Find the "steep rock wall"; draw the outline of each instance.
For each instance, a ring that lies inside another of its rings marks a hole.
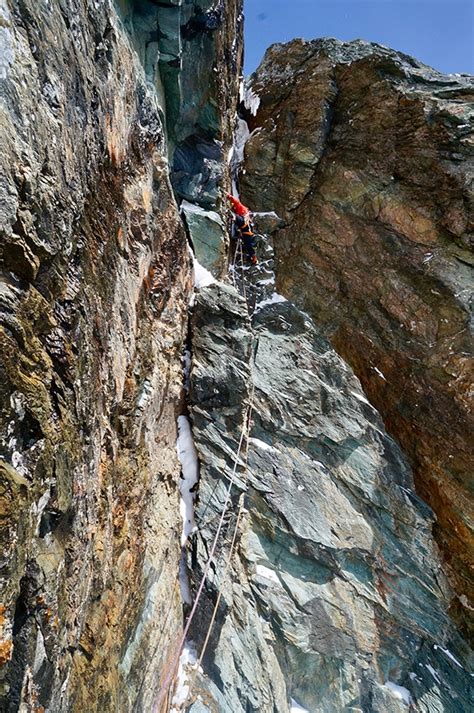
[[[340,353],[352,365],[370,399],[383,416],[389,432],[398,439],[413,466],[417,491],[436,511],[435,531],[459,595],[452,606],[467,628],[473,592],[472,405],[472,341],[470,327],[470,297],[472,293],[472,102],[474,91],[472,76],[445,76],[395,51],[360,41],[344,44],[332,39],[272,46],[251,81],[247,104],[257,114],[248,118],[253,133],[246,145],[241,183],[244,200],[258,211],[276,211],[285,224],[274,232],[279,290],[310,312]]]
[[[357,378],[316,329],[310,318],[290,303],[271,294],[261,295],[251,321],[246,304],[271,281],[261,267],[252,277],[247,270],[245,297],[228,285],[216,284],[199,291],[192,320],[193,350],[190,397],[194,436],[202,463],[196,537],[197,585],[209,556],[230,483],[231,505],[227,511],[192,630],[192,637],[200,654],[210,628],[211,633],[203,660],[203,673],[190,673],[189,713],[256,711],[285,713],[291,709],[291,698],[312,713],[434,711],[449,713],[470,710],[473,690],[469,673],[469,651],[447,614],[451,594],[431,531],[432,513],[414,492],[412,473],[397,444],[386,433],[379,415],[367,400]]]
[[[229,107],[229,113],[216,114],[213,141],[220,141],[214,169],[225,182],[224,146],[230,144],[230,112],[236,101],[241,36],[232,34],[239,20],[240,2],[219,3],[217,18],[203,4],[174,2],[156,3],[11,0],[1,6],[1,28],[7,51],[1,56],[1,295],[1,382],[0,391],[3,573],[0,658],[3,707],[14,712],[22,703],[30,710],[114,710],[149,709],[156,697],[162,673],[183,621],[177,576],[180,553],[179,470],[175,447],[177,411],[181,408],[181,348],[186,332],[191,273],[186,237],[173,194],[168,160],[175,137],[169,127],[195,125],[182,106],[190,96],[195,63],[209,62],[199,97],[204,115],[209,105]],[[156,40],[187,44],[183,26],[204,12],[204,25],[197,26],[172,79],[186,88],[177,104],[164,64],[173,62]],[[187,20],[169,26],[164,8],[187,13]],[[223,75],[208,87],[208,75],[218,61]],[[191,165],[189,175],[199,189],[205,178]],[[233,38],[235,65],[229,60]]]

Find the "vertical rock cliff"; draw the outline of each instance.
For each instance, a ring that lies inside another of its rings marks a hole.
[[[187,331],[187,308],[192,285],[187,240],[173,192],[196,201],[196,191],[206,195],[207,205],[216,208],[219,182],[226,182],[225,150],[232,142],[230,128],[235,112],[241,45],[241,3],[147,2],[44,2],[12,0],[0,6],[2,36],[0,225],[1,235],[1,377],[0,381],[2,537],[1,666],[2,710],[148,710],[156,697],[165,663],[182,627],[182,607],[177,577],[180,554],[179,467],[175,445],[182,386],[181,350]],[[186,177],[196,188],[185,191],[177,157],[187,147]],[[198,67],[201,85],[192,92]]]
[[[273,291],[271,248],[265,240],[259,249],[263,259],[259,268],[236,268],[238,288],[218,283],[199,291],[192,322],[193,362],[190,399],[195,441],[201,460],[200,498],[197,513],[197,582],[211,554],[223,506],[231,497],[191,635],[201,653],[211,631],[200,670],[190,676],[189,711],[272,711],[285,713],[298,703],[313,713],[339,712],[468,711],[474,699],[469,668],[470,651],[447,614],[452,596],[432,533],[433,513],[415,493],[412,472],[399,446],[387,434],[379,415],[367,399],[356,376],[319,333],[310,317]]]
[[[241,136],[233,142],[242,55],[242,0],[9,0],[0,4],[1,171],[0,176],[0,439],[2,578],[0,609],[0,701],[4,711],[242,712],[284,713],[304,707],[312,713],[468,712],[474,706],[469,648],[452,619],[454,594],[432,531],[451,553],[461,603],[466,605],[469,558],[463,532],[468,523],[466,409],[467,182],[467,78],[445,79],[404,56],[363,43],[299,42],[270,51],[246,98],[250,135],[241,183],[261,229],[275,234],[260,236],[258,267],[250,267],[230,243],[222,196],[241,153]]]
[[[409,57],[380,46],[360,41],[345,44],[332,39],[272,46],[249,84],[255,114],[249,118],[252,135],[246,145],[245,170],[241,177],[244,199],[261,211],[276,211],[281,221],[275,232],[278,289],[308,310],[342,356],[352,365],[371,402],[379,409],[390,433],[399,441],[413,467],[417,491],[436,512],[435,532],[459,598],[451,604],[467,632],[473,607],[472,366],[471,300],[472,296],[472,183],[473,175],[472,106],[474,83],[470,75],[444,75]]]

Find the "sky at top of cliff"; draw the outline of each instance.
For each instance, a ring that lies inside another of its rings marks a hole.
[[[474,0],[245,0],[245,74],[249,74],[257,68],[268,46],[276,42],[285,42],[300,36],[307,40],[322,37],[334,37],[344,41],[362,39],[377,42],[413,56],[422,62],[446,73],[474,73]]]

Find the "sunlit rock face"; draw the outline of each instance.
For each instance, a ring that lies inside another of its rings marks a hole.
[[[451,594],[431,531],[433,514],[415,493],[411,470],[398,445],[386,433],[380,416],[369,403],[356,376],[319,333],[311,319],[292,304],[274,296],[260,302],[250,322],[245,299],[231,286],[215,284],[199,292],[192,320],[193,354],[190,399],[195,442],[202,461],[194,573],[197,585],[209,557],[230,482],[230,508],[227,512],[191,635],[200,653],[211,628],[201,674],[192,678],[189,712],[290,711],[292,698],[312,713],[351,711],[398,713],[405,711],[468,711],[472,703],[469,651],[450,620],[448,610]],[[246,299],[252,301],[252,289],[247,282]]]
[[[472,407],[472,345],[469,302],[472,288],[472,118],[473,80],[467,75],[443,75],[406,56],[377,45],[357,41],[345,44],[331,39],[272,46],[251,81],[247,105],[257,114],[248,116],[252,133],[245,150],[246,162],[241,178],[244,200],[257,210],[275,211],[286,224],[275,231],[277,289],[309,312],[337,350],[351,364],[369,398],[382,415],[388,431],[399,441],[413,468],[417,491],[436,512],[435,533],[444,555],[445,567],[459,594],[451,606],[466,631],[473,592]]]
[[[181,531],[175,425],[182,387],[181,349],[186,330],[191,274],[186,237],[171,185],[168,155],[192,134],[194,98],[203,114],[197,123],[217,155],[211,172],[224,176],[223,147],[230,145],[229,116],[220,110],[237,102],[238,71],[231,60],[231,34],[239,21],[238,1],[219,8],[216,18],[202,3],[161,3],[141,2],[41,2],[26,0],[1,6],[2,72],[0,215],[1,245],[0,407],[2,499],[2,575],[0,663],[2,710],[101,711],[151,710],[183,619],[177,578]],[[199,96],[191,91],[194,72],[203,62],[222,71],[210,91],[206,74]],[[193,164],[187,173],[216,200],[216,181],[207,183]],[[234,62],[240,61],[239,36],[235,33]],[[171,65],[181,51],[185,59],[177,68]],[[179,9],[182,19],[176,24],[171,18]],[[171,84],[180,85],[179,102]]]

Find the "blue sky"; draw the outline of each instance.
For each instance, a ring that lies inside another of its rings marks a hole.
[[[274,42],[282,42],[298,37],[309,39],[321,37],[335,37],[344,41],[359,38],[381,43],[414,56],[421,61],[447,73],[464,72],[474,73],[474,0],[244,0],[246,18],[245,73],[249,74],[257,67],[267,47]]]

